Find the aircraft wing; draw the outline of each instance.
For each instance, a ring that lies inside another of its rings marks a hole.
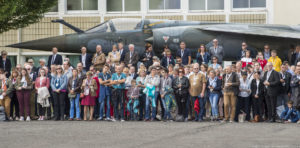
[[[300,39],[300,32],[299,28],[289,26],[279,25],[256,25],[238,24],[218,24],[214,25],[192,26],[195,28],[202,30],[216,32],[220,32],[238,34],[250,35],[261,36],[272,37],[281,38]]]

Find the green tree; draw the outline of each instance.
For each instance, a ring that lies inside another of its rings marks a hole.
[[[29,25],[37,22],[43,17],[44,13],[48,12],[53,6],[57,4],[57,0],[0,0],[0,33],[13,29],[16,29],[25,27]]]

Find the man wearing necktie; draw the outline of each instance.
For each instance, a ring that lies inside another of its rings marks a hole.
[[[278,92],[280,88],[280,77],[279,73],[274,70],[273,71],[273,66],[272,62],[268,62],[265,68],[267,68],[267,72],[265,72],[263,79],[265,87],[266,92],[265,94],[265,98],[267,106],[268,114],[268,121],[271,122],[275,122],[276,116],[276,107]]]
[[[132,44],[129,44],[128,49],[129,47],[129,52],[126,53],[124,61],[126,66],[127,65],[128,67],[132,66],[137,67],[138,59],[139,61],[139,56],[137,52],[135,52],[134,47],[136,47]]]
[[[58,50],[57,47],[53,47],[52,49],[52,53],[53,53],[50,57],[49,55],[48,61],[48,65],[47,65],[50,70],[51,65],[62,65],[62,56],[58,54],[57,55]]]
[[[211,57],[212,57],[216,56],[218,59],[218,64],[222,64],[223,60],[224,53],[223,48],[222,46],[218,45],[218,41],[219,40],[215,39],[213,41],[213,46],[209,48],[209,52]]]
[[[0,69],[1,67],[4,71],[7,78],[10,76],[11,66],[11,62],[7,57],[7,51],[3,50],[2,52],[1,50],[1,57],[3,58],[0,58]]]
[[[191,59],[192,61],[191,57],[191,53],[190,50],[186,48],[186,46],[185,42],[182,41],[180,44],[180,48],[177,52],[177,57],[181,57],[182,61],[183,66],[184,65],[188,65],[191,64]]]
[[[161,66],[166,67],[167,68],[171,63],[174,67],[175,63],[173,56],[172,58],[171,52],[168,48],[166,51],[166,56],[163,57],[161,61]]]

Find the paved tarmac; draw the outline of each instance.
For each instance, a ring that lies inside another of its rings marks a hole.
[[[107,122],[91,121],[93,122],[82,121],[34,121],[29,122],[0,122],[0,148],[78,148],[89,148],[91,147],[104,148],[108,147],[113,148],[125,148],[129,147],[138,148],[187,148],[191,147],[196,148],[284,148],[300,148],[300,124],[264,123],[241,123],[197,122],[180,123],[176,122]]]

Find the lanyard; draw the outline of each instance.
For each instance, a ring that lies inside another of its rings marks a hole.
[[[230,75],[226,74],[225,81],[227,83],[232,74],[232,72]]]

